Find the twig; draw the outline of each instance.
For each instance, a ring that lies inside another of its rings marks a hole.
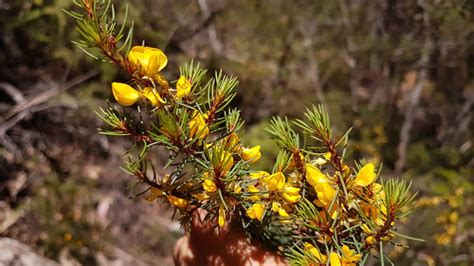
[[[404,169],[406,161],[406,157],[408,145],[410,141],[410,134],[413,124],[415,112],[419,104],[421,93],[423,89],[425,80],[427,79],[428,71],[428,66],[433,45],[433,41],[431,36],[429,32],[428,32],[430,24],[429,21],[429,13],[425,8],[423,16],[425,35],[425,40],[421,55],[419,62],[420,67],[419,74],[417,81],[412,93],[411,93],[407,109],[405,114],[405,118],[400,132],[400,140],[397,151],[398,151],[398,158],[396,162],[395,169],[395,173],[400,173]],[[418,4],[423,7],[421,4],[422,1]]]

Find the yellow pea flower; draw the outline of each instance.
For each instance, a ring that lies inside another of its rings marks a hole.
[[[318,185],[318,184],[325,183],[329,182],[329,181],[328,177],[324,174],[316,167],[310,164],[306,164],[306,179],[310,185],[314,187]]]
[[[340,266],[342,265],[341,262],[340,258],[338,254],[334,252],[331,252],[330,255],[330,266]]]
[[[188,202],[186,200],[172,195],[168,195],[167,197],[171,204],[172,203],[175,207],[180,208],[185,208],[188,204]]]
[[[333,200],[336,195],[336,190],[328,183],[321,183],[315,187],[315,190],[317,194],[318,199],[325,205],[330,204]]]
[[[362,255],[357,253],[355,250],[350,249],[347,245],[343,245],[342,248],[342,252],[343,254],[342,259],[343,265],[355,265],[354,263],[358,262],[362,257]]]
[[[253,163],[259,160],[261,157],[260,149],[261,147],[262,146],[258,145],[251,148],[246,148],[242,149],[241,155],[242,159],[243,159],[249,163]]]
[[[112,84],[112,90],[114,97],[119,104],[123,106],[130,106],[136,103],[140,97],[140,93],[129,85],[124,83],[114,82]]]
[[[269,191],[275,191],[280,190],[284,187],[285,183],[285,176],[280,171],[269,176],[263,178],[262,181],[267,187]]]
[[[225,209],[221,204],[219,208],[218,223],[221,228],[225,225],[226,217]]]
[[[235,152],[237,151],[239,147],[240,139],[238,135],[234,132],[230,133],[225,139],[224,144],[224,149],[230,151]]]
[[[155,75],[155,79],[158,84],[164,88],[169,89],[169,84],[167,80],[166,80],[164,76],[158,73],[158,74]]]
[[[217,189],[217,187],[215,183],[210,179],[206,179],[202,184],[204,191],[206,191],[208,193],[212,193],[216,191]]]
[[[145,75],[149,77],[153,77],[164,68],[167,64],[167,58],[165,54],[159,49],[150,47],[142,46],[134,46],[130,51],[128,55],[128,59],[132,68],[136,71],[139,71],[140,75]]]
[[[258,219],[256,220],[262,221],[265,209],[265,207],[263,204],[259,203],[254,203],[246,212],[249,218],[254,219]]]
[[[369,164],[364,165],[359,171],[354,181],[356,185],[358,185],[364,187],[370,184],[374,181],[376,177],[375,168],[373,164],[371,163],[367,163]]]
[[[264,171],[257,171],[255,172],[251,172],[250,174],[250,178],[253,179],[258,179],[271,175],[268,172]]]
[[[155,187],[153,187],[150,189],[151,195],[150,195],[145,199],[148,201],[153,201],[157,199],[157,198],[165,195],[165,193],[161,190]]]
[[[240,194],[242,189],[241,190],[241,186],[239,184],[235,184],[234,187],[233,193],[234,192],[236,194]]]
[[[182,99],[183,97],[188,95],[190,93],[192,85],[190,81],[184,76],[180,76],[180,77],[177,82],[176,86],[176,90],[177,90],[176,96],[178,99]]]
[[[322,254],[321,253],[318,248],[307,242],[304,243],[304,248],[305,252],[309,252],[317,261],[318,263],[322,263],[322,264],[326,263],[327,259],[327,256]]]
[[[161,103],[162,104],[166,102],[161,98],[161,97],[157,91],[157,90],[153,88],[148,87],[143,90],[142,95],[148,99],[153,106],[157,106]]]
[[[376,240],[374,236],[368,236],[367,238],[366,236],[365,242],[370,245],[374,245],[372,244],[376,243]]]
[[[253,193],[258,193],[261,191],[253,185],[249,185],[247,189],[248,189],[248,192]],[[255,201],[260,200],[260,196],[259,195],[255,195],[248,198],[252,201]]]
[[[272,211],[277,213],[282,217],[289,217],[289,214],[287,212],[278,202],[274,201],[273,203],[272,201]]]
[[[281,194],[285,201],[289,203],[296,203],[301,197],[299,193],[300,189],[291,185],[288,183],[286,183],[283,188],[282,190],[282,194]]]
[[[205,139],[209,133],[209,129],[205,120],[205,116],[200,113],[201,112],[195,112],[192,119],[189,121],[190,135],[192,138],[197,137],[201,139]]]

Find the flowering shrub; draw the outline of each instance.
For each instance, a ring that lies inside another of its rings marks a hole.
[[[180,213],[182,225],[187,229],[193,212],[199,208],[207,211],[206,219],[217,227],[222,227],[231,220],[238,220],[251,238],[259,239],[285,254],[291,264],[318,265],[348,265],[363,264],[371,254],[380,256],[382,262],[386,259],[383,250],[384,243],[391,243],[394,236],[402,236],[396,230],[397,222],[409,213],[414,196],[409,193],[410,184],[399,180],[382,181],[379,177],[381,167],[365,161],[351,163],[346,161],[345,154],[350,130],[341,136],[332,134],[329,117],[322,106],[309,107],[302,120],[290,121],[286,118],[273,118],[267,131],[281,149],[271,172],[253,168],[253,164],[261,158],[260,146],[248,147],[241,142],[242,122],[238,110],[230,110],[226,108],[236,94],[238,80],[219,71],[208,78],[206,69],[193,61],[180,67],[180,76],[173,78],[166,77],[161,71],[166,67],[168,59],[161,49],[144,46],[131,47],[133,29],[126,36],[123,25],[118,31],[113,5],[108,1],[84,0],[76,3],[86,14],[66,11],[78,21],[78,29],[84,39],[75,43],[89,55],[115,64],[129,74],[129,80],[112,82],[111,89],[118,106],[101,109],[98,113],[106,126],[101,130],[101,134],[129,138],[133,143],[124,169],[146,186],[146,200],[168,202]],[[159,176],[150,157],[160,146],[169,151],[169,159],[165,167],[169,174]]]

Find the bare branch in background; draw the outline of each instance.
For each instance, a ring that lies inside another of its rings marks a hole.
[[[12,140],[8,137],[7,132],[9,130],[17,124],[28,117],[32,113],[49,108],[42,105],[52,98],[67,90],[68,89],[80,84],[98,74],[98,71],[90,71],[90,72],[75,78],[59,86],[54,87],[25,99],[18,89],[8,83],[0,82],[0,88],[3,88],[12,98],[16,103],[4,117],[1,117],[0,132],[0,142],[4,147],[15,155],[18,159],[22,159],[23,156],[21,151]]]
[[[409,96],[408,105],[406,109],[404,121],[401,127],[399,144],[397,150],[398,154],[398,158],[395,165],[395,172],[399,174],[404,170],[406,163],[407,151],[410,140],[410,135],[414,120],[415,113],[418,107],[421,94],[428,77],[428,70],[430,58],[434,46],[432,37],[429,32],[430,22],[429,11],[423,7],[422,1],[419,1],[420,6],[424,8],[423,18],[425,37],[424,45],[422,50],[420,59],[418,63],[419,65],[418,77],[414,88]]]
[[[209,40],[212,48],[216,54],[221,54],[222,52],[223,46],[221,42],[219,40],[217,36],[217,32],[213,23],[210,23],[207,29],[208,34],[209,36]],[[212,13],[209,7],[207,0],[198,0],[198,3],[201,10],[205,18],[209,18],[212,14]]]

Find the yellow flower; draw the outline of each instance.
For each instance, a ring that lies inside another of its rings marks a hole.
[[[139,71],[140,75],[145,75],[149,77],[153,77],[167,65],[167,58],[165,54],[159,49],[150,47],[140,46],[134,46],[130,51],[128,55],[128,59],[132,67],[135,71]]]
[[[156,89],[148,87],[142,91],[138,91],[129,85],[124,83],[114,82],[112,84],[112,90],[114,97],[118,103],[124,106],[130,106],[136,103],[140,98],[140,97],[144,97],[148,99],[153,106],[157,106],[161,103],[164,103],[164,101],[156,90]]]
[[[296,203],[300,198],[301,197],[299,193],[300,189],[300,188],[295,187],[288,183],[286,183],[283,188],[282,191],[282,196],[286,202],[287,201],[289,203]]]
[[[243,159],[249,163],[253,163],[257,161],[261,158],[260,147],[261,149],[260,145],[258,145],[251,148],[246,148],[242,149],[241,155],[242,159]]]
[[[314,187],[321,183],[325,183],[329,182],[329,181],[328,177],[324,174],[316,167],[310,164],[306,164],[306,179],[310,185]]]
[[[226,218],[225,207],[224,209],[223,205],[220,205],[219,209],[218,222],[219,226],[222,227],[225,225]]]
[[[260,193],[260,190],[253,185],[249,185],[248,188],[248,192],[253,193],[251,194]],[[251,200],[254,201],[260,200],[260,196],[259,195],[255,195],[248,198]]]
[[[142,95],[148,99],[153,106],[157,106],[161,103],[165,103],[164,101],[156,90],[156,89],[148,87],[143,90]]]
[[[189,121],[190,135],[192,138],[197,137],[204,140],[209,133],[209,129],[205,120],[205,116],[203,115],[199,112],[195,112],[192,119]]]
[[[167,197],[171,204],[172,203],[175,207],[180,208],[185,208],[187,206],[188,202],[184,199],[171,195],[168,195]]]
[[[240,194],[241,192],[241,186],[240,185],[236,183],[235,185],[234,183],[234,193],[236,194]]]
[[[177,82],[176,86],[177,94],[176,92],[176,97],[179,99],[181,99],[189,94],[191,90],[192,85],[190,81],[184,76],[180,76],[180,77]]]
[[[258,179],[271,175],[268,172],[264,171],[257,171],[255,172],[251,172],[250,174],[250,178],[253,179]]]
[[[225,138],[224,145],[224,149],[230,151],[235,152],[239,147],[238,143],[239,145],[240,140],[238,136],[234,131]]]
[[[365,165],[359,170],[359,171],[354,181],[356,185],[362,186],[364,187],[370,184],[375,180],[376,176],[376,175],[373,163],[369,163]]]
[[[350,249],[347,245],[343,245],[342,250],[343,255],[342,257],[342,261],[343,265],[355,265],[354,263],[358,262],[362,257],[362,255],[361,254],[357,254],[355,250]]]
[[[130,106],[136,103],[140,97],[140,93],[136,90],[127,84],[124,83],[114,82],[112,84],[112,90],[114,97],[119,104],[125,106]]]
[[[275,191],[280,190],[284,187],[285,183],[285,176],[280,171],[269,176],[263,178],[262,181],[267,187],[269,191]]]
[[[204,191],[206,191],[208,193],[212,193],[216,191],[217,189],[217,187],[215,183],[210,179],[207,179],[202,183]]]
[[[330,266],[340,266],[342,265],[341,262],[340,258],[338,254],[334,252],[331,252],[330,255]]]
[[[322,254],[321,253],[318,248],[307,242],[304,243],[304,248],[305,252],[309,252],[317,261],[315,262],[320,263],[326,263],[327,259],[327,256]]]
[[[325,205],[331,204],[331,203],[336,195],[336,190],[328,183],[321,183],[315,187],[315,190],[317,194],[318,199]]]
[[[259,203],[254,203],[246,212],[249,218],[254,219],[258,219],[256,220],[262,221],[265,209],[265,207],[263,204]]]
[[[165,193],[159,189],[155,187],[153,187],[149,190],[151,191],[151,195],[150,195],[145,199],[148,201],[153,201],[157,199],[157,198],[165,195]]]
[[[273,203],[272,201],[272,210],[273,212],[277,212],[281,217],[288,217],[289,215],[286,211],[278,202],[274,201]]]
[[[366,236],[365,242],[370,245],[373,245],[376,241],[375,237],[373,236],[368,236],[367,238]]]

